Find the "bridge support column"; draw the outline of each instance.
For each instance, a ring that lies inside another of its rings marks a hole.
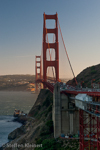
[[[73,134],[73,113],[70,113],[70,134]]]
[[[61,109],[60,94],[60,86],[58,82],[57,82],[54,87],[53,98],[53,109],[52,114],[54,126],[54,137],[57,138],[61,135]]]
[[[78,134],[79,132],[79,112],[75,106],[71,101],[70,97],[72,96],[70,95],[66,95],[62,92],[61,94],[60,92],[60,88],[59,83],[56,83],[54,87],[53,98],[52,116],[52,117],[54,128],[54,137],[57,138],[62,135],[74,134]]]

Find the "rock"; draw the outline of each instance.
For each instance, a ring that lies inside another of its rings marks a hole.
[[[25,124],[27,120],[27,116],[23,116],[21,115],[18,117],[16,117],[12,120],[14,121],[21,122],[19,123]]]
[[[21,127],[16,129],[9,134],[8,137],[9,140],[13,140],[24,133],[25,133],[24,130],[23,126]]]

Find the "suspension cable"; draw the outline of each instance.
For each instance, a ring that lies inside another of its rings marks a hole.
[[[73,74],[76,85],[78,84],[73,70],[72,67],[71,63],[70,62],[66,48],[62,34],[59,22],[58,18],[57,17],[59,28],[62,39],[64,47],[66,54],[66,55],[68,59],[68,60],[72,73]]]
[[[42,69],[43,65],[42,67],[43,63],[42,65],[43,59],[42,60],[43,52],[43,35],[42,38],[42,44],[41,57],[41,78],[43,78],[43,69],[42,71],[43,67]]]

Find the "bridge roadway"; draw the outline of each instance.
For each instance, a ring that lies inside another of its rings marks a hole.
[[[75,98],[76,95],[81,94],[87,94],[89,96],[96,97],[100,97],[100,91],[96,91],[96,89],[94,92],[92,88],[91,91],[86,90],[88,89],[81,90],[83,89],[78,90],[72,89],[73,88],[69,89],[60,89],[60,93],[62,93],[66,95],[71,94],[69,95],[74,95],[74,97],[70,97],[70,98],[74,104],[75,102],[76,101],[74,100],[79,101],[81,102],[83,106],[85,106],[83,110],[89,113],[90,114],[94,115],[98,117],[100,117],[100,111],[99,114],[96,110],[96,107],[100,107],[100,102],[88,102],[79,100],[75,99]],[[54,86],[54,85],[49,82],[45,82],[41,79],[38,79],[37,82],[43,83],[53,94]],[[83,109],[81,108],[79,107],[79,109]]]
[[[68,89],[60,89],[61,93],[63,93],[67,95],[67,94],[71,94],[75,95],[80,94],[86,94],[93,97],[100,97],[100,91],[92,91],[92,88],[91,91],[85,90],[86,91],[82,90]],[[35,82],[37,82],[40,83],[38,82],[45,84],[43,85],[47,85],[46,86],[53,94],[54,86],[54,85],[49,82],[45,82],[41,79],[39,79]]]
[[[80,94],[86,94],[93,97],[100,97],[100,92],[96,91],[90,91],[76,90],[68,90],[64,89],[66,90],[61,90],[62,93],[67,94],[71,94],[75,95]]]

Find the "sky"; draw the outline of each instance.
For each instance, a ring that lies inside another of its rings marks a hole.
[[[35,74],[35,55],[41,55],[42,45],[43,23],[43,13],[49,14],[53,14],[58,13],[58,17],[63,37],[69,57],[75,74],[76,75],[89,66],[96,65],[100,63],[100,0],[44,0],[0,0],[0,75],[21,74]],[[65,63],[63,64],[59,63],[62,68],[67,68]],[[60,72],[63,77],[67,75]],[[52,23],[48,23],[49,27],[51,27]],[[59,50],[61,54],[61,50],[59,49]],[[65,53],[62,54],[65,56]]]

